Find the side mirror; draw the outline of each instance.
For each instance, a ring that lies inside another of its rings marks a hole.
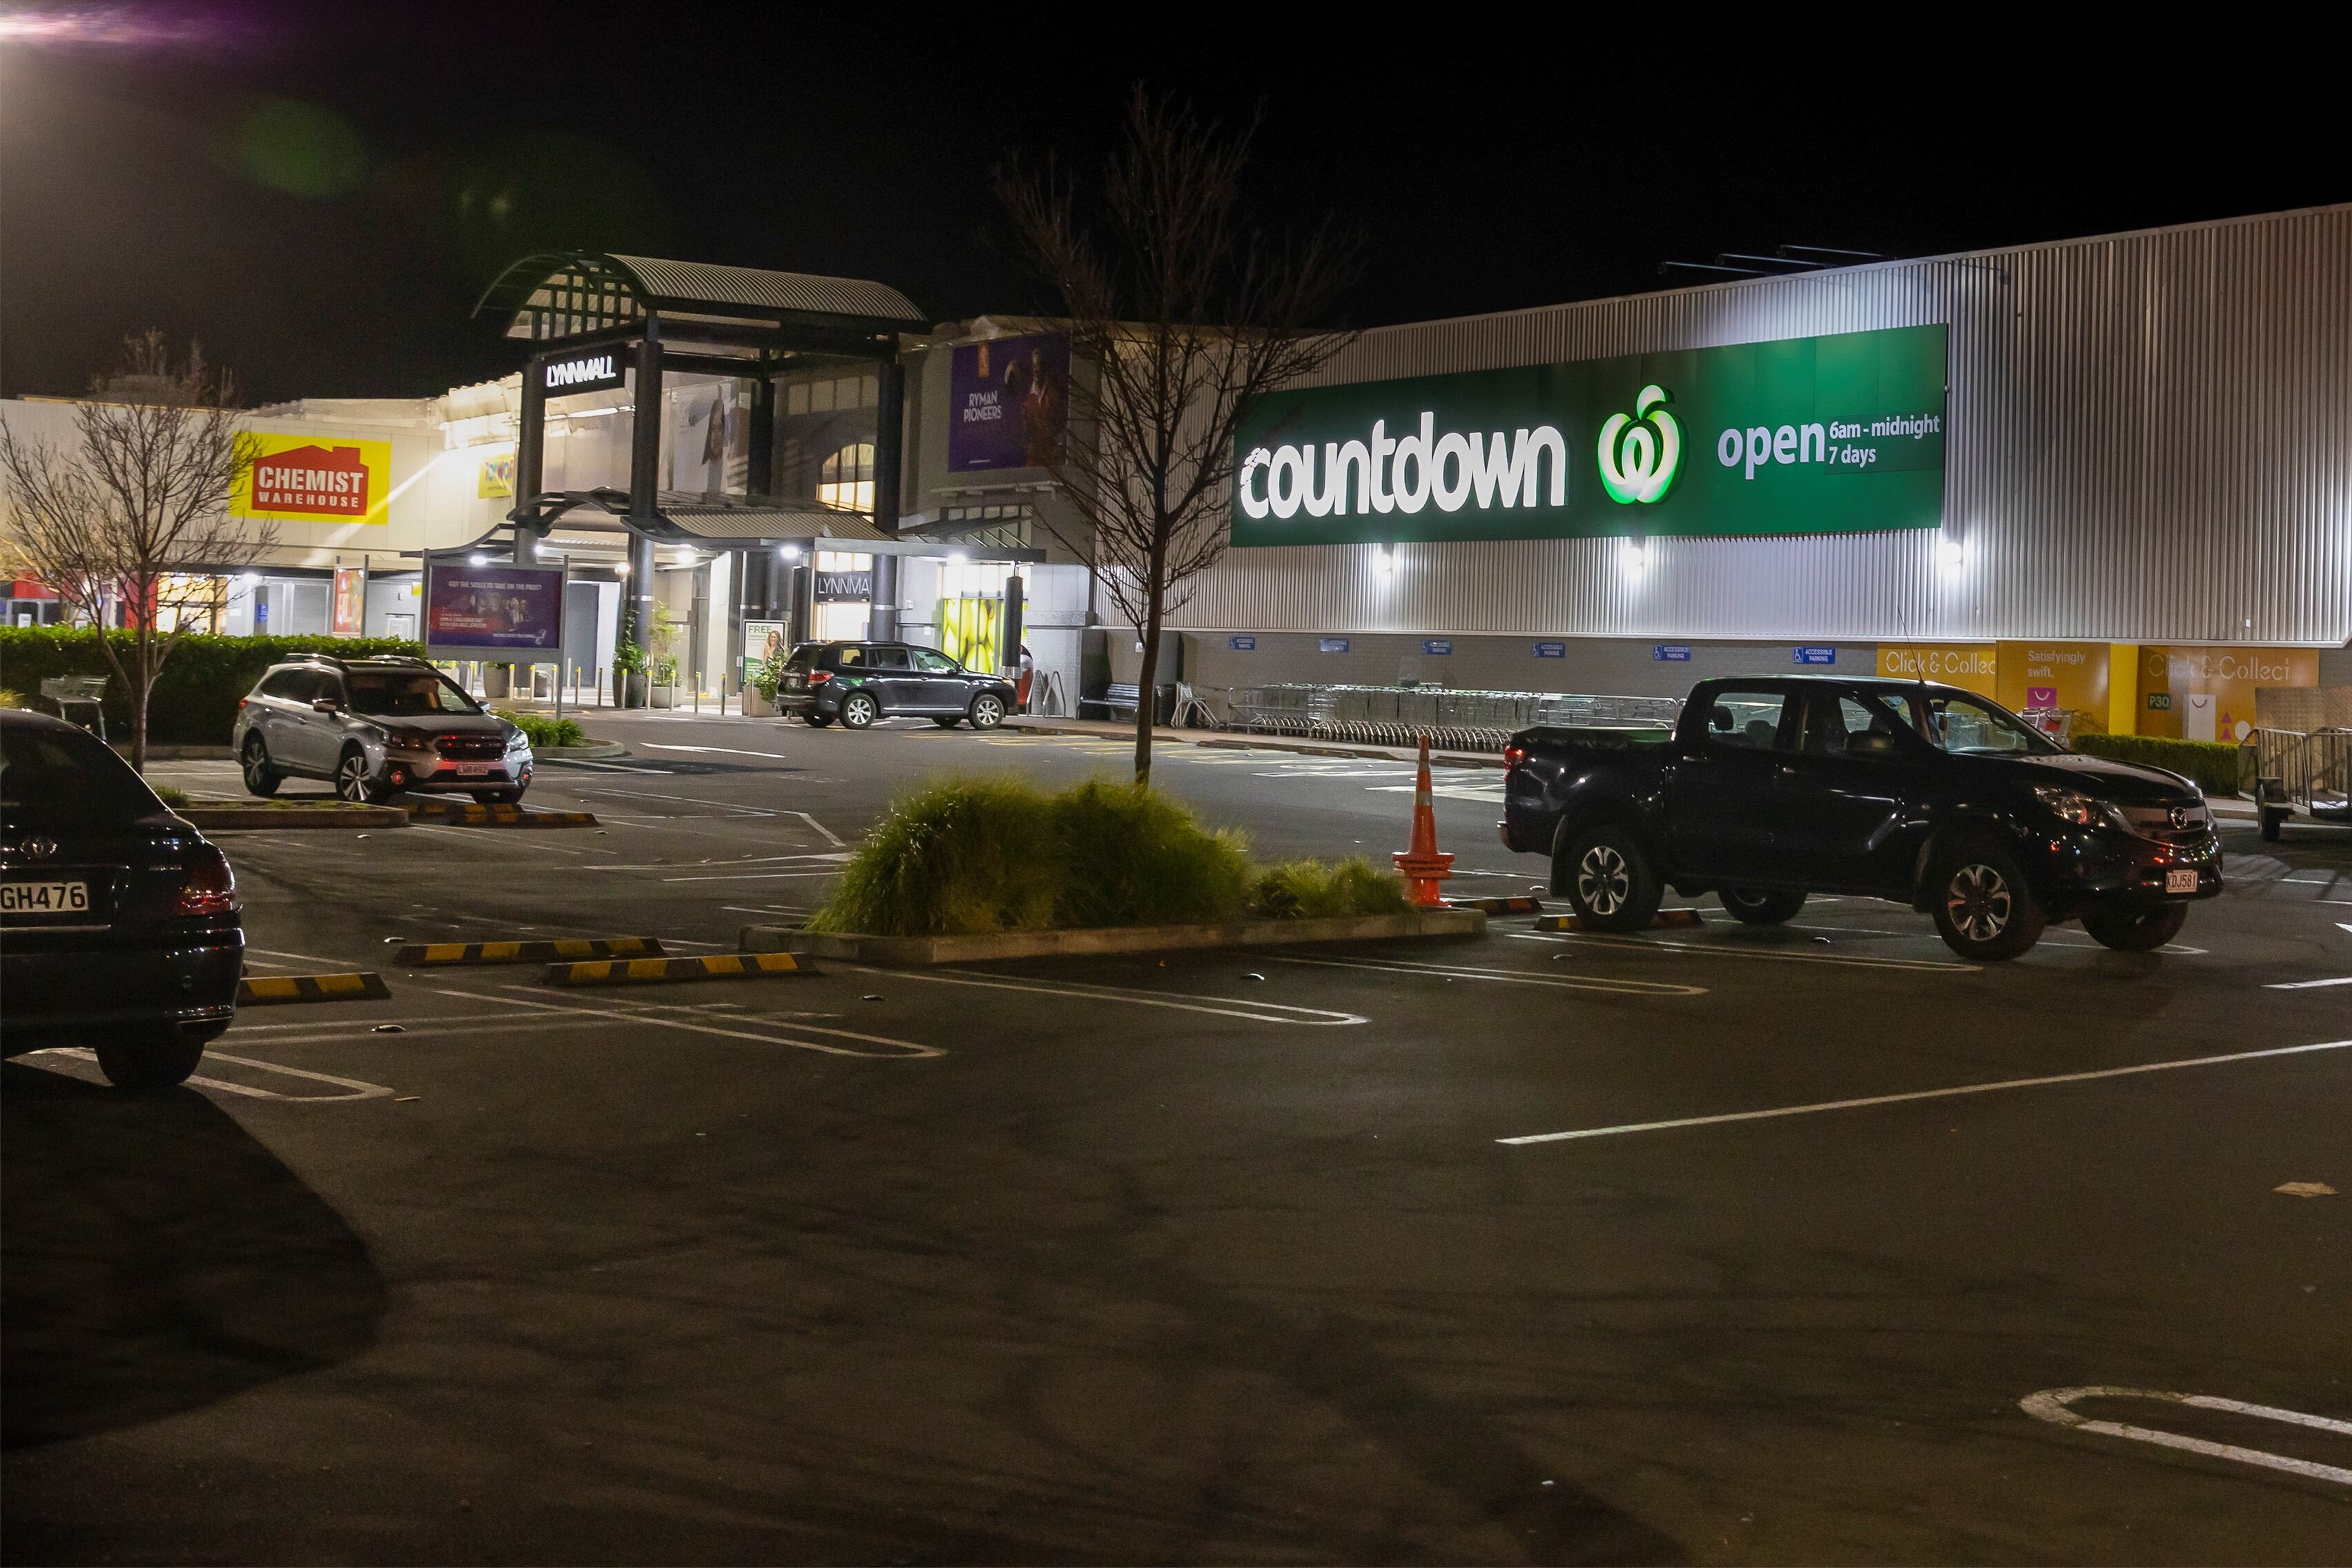
[[[332,697],[322,696],[312,699],[311,706],[313,711],[324,715],[331,716],[341,712],[341,705]]]

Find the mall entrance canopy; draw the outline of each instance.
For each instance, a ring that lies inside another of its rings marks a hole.
[[[629,601],[640,628],[653,624],[654,548],[658,542],[730,549],[791,540],[885,556],[938,549],[898,540],[906,377],[899,361],[900,333],[920,330],[925,320],[903,294],[879,283],[769,270],[566,250],[533,255],[515,262],[485,292],[474,313],[508,315],[507,335],[530,346],[522,377],[512,525],[516,559],[526,562],[551,529],[624,530],[628,538]],[[845,361],[870,364],[878,380],[872,512],[773,495],[776,378],[798,368]],[[738,377],[751,383],[747,495],[716,496],[661,489],[662,382],[666,371]],[[545,410],[549,398],[618,389],[633,382],[635,409],[625,490],[545,491]]]

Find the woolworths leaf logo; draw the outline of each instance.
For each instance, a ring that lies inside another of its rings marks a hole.
[[[1622,504],[1659,502],[1667,495],[1678,474],[1682,450],[1679,423],[1663,405],[1671,400],[1669,392],[1653,383],[1641,389],[1633,417],[1621,413],[1612,415],[1601,430],[1598,445],[1599,469],[1603,488],[1613,501]]]

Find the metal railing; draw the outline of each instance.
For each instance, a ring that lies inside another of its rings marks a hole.
[[[2344,814],[2352,810],[2352,730],[2333,728],[2306,732],[2258,728],[2239,748],[2240,793],[2264,804],[2294,805],[2312,813]]]
[[[1383,686],[1291,683],[1235,688],[1189,687],[1196,713],[1212,727],[1257,734],[1387,745],[1412,745],[1426,737],[1434,747],[1460,750],[1498,750],[1513,731],[1538,726],[1671,728],[1679,716],[1682,698],[1472,690],[1423,686]]]

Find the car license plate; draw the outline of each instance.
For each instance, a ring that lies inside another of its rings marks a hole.
[[[2166,873],[2166,894],[2195,894],[2199,889],[2199,873],[2193,869],[2171,869]]]
[[[491,770],[493,765],[488,763],[471,762],[461,762],[450,764],[450,770],[457,775],[462,777],[486,777]]]
[[[58,914],[87,913],[90,906],[88,883],[80,881],[26,882],[0,883],[0,913],[19,914]]]

